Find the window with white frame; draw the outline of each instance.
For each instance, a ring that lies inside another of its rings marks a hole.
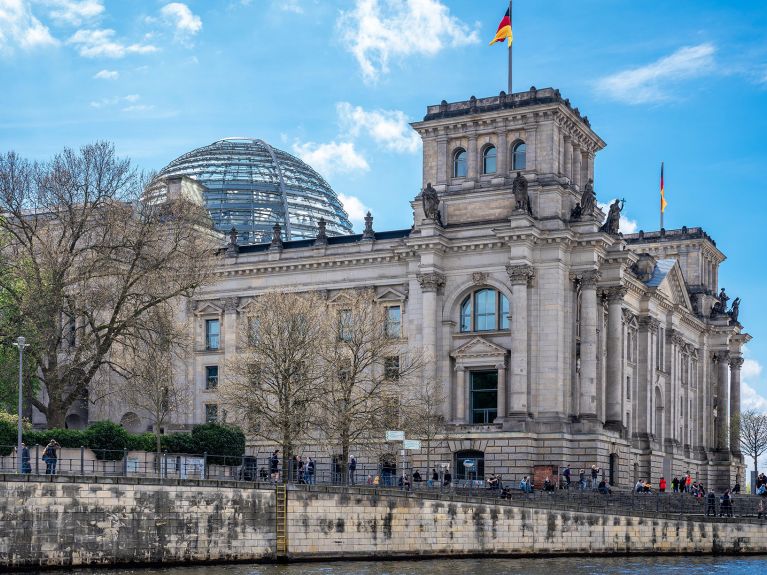
[[[401,306],[388,306],[385,310],[386,315],[385,318],[385,334],[387,338],[397,339],[401,337]]]

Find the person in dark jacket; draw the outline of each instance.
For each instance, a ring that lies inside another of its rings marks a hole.
[[[706,516],[716,516],[716,496],[713,490],[710,491],[706,497]]]
[[[307,484],[314,484],[315,472],[316,465],[312,457],[309,457],[306,466],[306,470],[305,475]]]
[[[30,455],[28,447],[22,442],[21,454],[21,458],[22,474],[30,474],[31,470]]]
[[[672,490],[674,493],[678,493],[679,491],[680,486],[680,482],[679,478],[675,476],[672,480],[671,484],[672,486]]]
[[[280,474],[279,466],[280,468],[279,450],[274,450],[270,458],[270,468],[271,480],[275,483],[279,482]]]
[[[46,465],[46,475],[54,475],[56,472],[58,457],[57,449],[62,447],[53,439],[51,439],[44,452],[42,458]]]

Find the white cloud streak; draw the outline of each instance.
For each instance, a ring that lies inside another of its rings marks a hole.
[[[344,194],[338,194],[338,197],[349,217],[350,221],[360,227],[364,222],[365,215],[369,210],[358,197]]]
[[[292,146],[294,153],[324,176],[347,173],[360,172],[367,172],[370,168],[366,160],[356,149],[353,142],[334,142],[318,144],[313,142],[301,143],[296,143]]]
[[[451,14],[449,8],[438,0],[356,0],[353,10],[341,12],[336,25],[343,45],[356,59],[361,69],[364,81],[373,84],[389,72],[390,61],[394,58],[403,58],[414,55],[434,56],[447,47],[455,47],[478,43],[479,39],[477,31]]]
[[[629,104],[642,104],[666,101],[672,98],[670,89],[682,80],[708,75],[715,71],[715,45],[708,43],[684,47],[671,54],[645,66],[626,70],[604,77],[597,82],[597,89],[612,99]]]
[[[111,80],[115,80],[119,78],[119,71],[103,69],[96,73],[93,77],[95,79]]]
[[[201,30],[203,25],[201,18],[193,13],[189,7],[185,4],[177,2],[173,2],[163,6],[160,12],[166,23],[174,27],[176,41],[186,44],[190,43],[192,38]]]
[[[109,58],[118,59],[130,54],[146,54],[156,52],[157,48],[150,44],[143,44],[139,43],[127,44],[115,39],[115,31],[111,29],[83,29],[78,31],[67,40],[67,44],[75,46],[81,56],[88,58]]]
[[[101,17],[105,10],[102,0],[34,0],[38,3],[48,8],[48,14],[55,23],[62,25],[66,25],[79,26],[86,22],[94,21]]]
[[[16,47],[26,51],[46,47],[56,46],[58,42],[51,34],[49,29],[32,14],[30,4],[25,0],[0,0],[0,54],[11,55]]]
[[[368,111],[347,102],[337,103],[337,112],[342,130],[352,138],[359,137],[363,132],[388,150],[404,153],[415,153],[420,149],[421,141],[417,133],[410,127],[408,119],[404,112],[380,110]]]

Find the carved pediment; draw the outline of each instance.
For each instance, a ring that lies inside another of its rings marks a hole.
[[[694,314],[693,308],[679,263],[677,262],[662,281],[658,287],[658,291],[664,295],[675,304],[680,306]]]
[[[375,301],[380,302],[402,302],[407,300],[407,293],[391,287],[386,287],[381,290],[375,297]]]
[[[221,315],[224,311],[222,307],[210,301],[196,301],[196,307],[193,313],[198,316],[205,315]]]
[[[504,358],[508,350],[480,337],[476,337],[461,346],[451,354],[456,360],[470,358],[474,359],[483,358]]]

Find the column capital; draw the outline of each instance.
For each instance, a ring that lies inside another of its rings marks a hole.
[[[596,288],[598,283],[601,278],[601,272],[595,269],[596,270],[587,271],[580,275],[582,286],[585,288]]]
[[[628,291],[628,288],[625,286],[610,286],[602,289],[601,292],[602,297],[606,299],[610,304],[618,304],[622,303],[624,298]]]
[[[228,313],[236,312],[238,307],[239,299],[238,297],[228,297],[223,299],[223,307],[225,312]]]
[[[734,356],[729,358],[729,365],[731,369],[736,370],[740,370],[744,363],[744,358],[741,356]]]
[[[444,287],[446,279],[445,275],[437,272],[429,272],[431,273],[418,274],[417,278],[423,292],[436,292],[440,290]]]
[[[650,316],[643,316],[639,317],[638,321],[640,328],[645,329],[653,333],[657,333],[659,326],[660,328],[661,323],[660,321]]]
[[[729,357],[729,351],[719,351],[712,354],[712,359],[714,363],[723,363],[728,361]]]
[[[523,285],[528,284],[535,276],[535,270],[532,266],[525,264],[519,265],[507,264],[506,269],[512,285]]]

